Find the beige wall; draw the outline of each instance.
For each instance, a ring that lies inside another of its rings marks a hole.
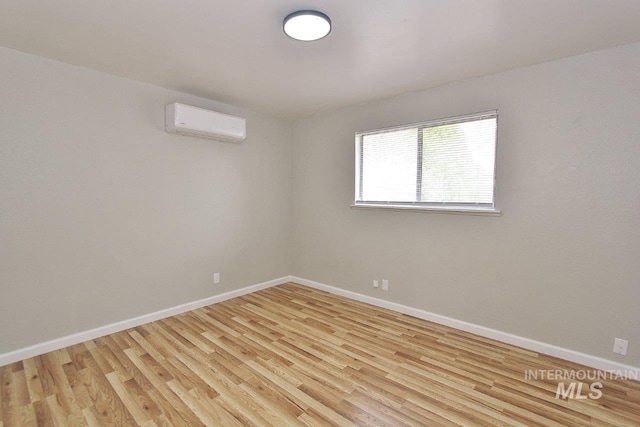
[[[5,352],[290,274],[290,155],[290,128],[286,121],[175,92],[11,50],[0,48],[0,355]],[[247,117],[247,140],[239,145],[166,134],[164,130],[164,105],[171,102],[181,102]],[[213,286],[213,272],[221,272],[222,284]]]
[[[296,121],[293,128],[293,275],[533,339],[640,367],[640,72],[640,44],[634,44],[453,84],[375,103],[337,110]],[[497,204],[504,216],[496,217],[350,209],[354,191],[354,132],[481,111],[499,109],[499,126],[497,172]],[[615,336],[631,340],[627,358],[611,353]],[[373,290],[372,279],[390,279],[390,291]]]

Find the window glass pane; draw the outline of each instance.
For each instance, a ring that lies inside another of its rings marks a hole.
[[[421,201],[435,203],[493,203],[496,118],[490,118],[481,120],[424,128],[423,133],[423,151]]]
[[[385,201],[412,202],[416,200],[417,154],[417,128],[363,135],[362,146],[362,200],[369,201]]]
[[[495,155],[496,151],[497,111],[474,114],[431,121],[418,124],[356,134],[356,203],[377,205],[407,204],[429,206],[437,205],[476,209],[494,209]]]

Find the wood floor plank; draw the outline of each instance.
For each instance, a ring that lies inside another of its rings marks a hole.
[[[67,420],[67,424],[79,425],[83,417],[81,411],[81,409],[77,401],[62,365],[64,363],[72,363],[65,349],[49,353],[43,356],[45,366],[50,373],[57,386],[58,391],[54,396],[54,400],[48,395],[47,402],[50,410],[54,413],[57,421],[59,417]]]
[[[448,426],[640,426],[640,381],[604,378],[601,399],[556,398],[559,379],[527,379],[524,372],[552,370],[591,370],[583,366],[303,286],[289,283],[92,340],[0,368],[0,427],[85,425],[90,426],[322,426],[327,425]]]
[[[173,380],[168,383],[170,387],[178,396],[196,415],[205,425],[236,426],[242,426],[239,420],[234,417],[218,404],[214,405],[212,401],[204,399],[200,396],[189,393],[178,381]]]
[[[43,404],[47,407],[50,418],[52,425],[61,427],[69,425],[67,413],[58,400],[57,395],[51,395],[44,398]]]
[[[87,389],[85,385],[85,381],[88,381],[89,372],[85,369],[78,371],[73,364],[67,364],[63,366],[64,372],[72,391],[78,406],[82,410],[93,405]]]
[[[118,424],[125,425],[135,425],[134,421],[124,404],[110,384],[105,375],[108,374],[101,371],[97,362],[92,358],[88,358],[83,360],[86,365],[87,374],[84,380],[84,384],[87,390],[95,408],[98,419],[101,424],[112,425]]]
[[[31,359],[26,359],[24,362],[25,373],[29,395],[29,401],[33,402],[37,401],[41,399],[43,395],[43,391],[41,382],[38,376],[38,371],[37,366],[33,358]]]
[[[17,421],[20,426],[28,427],[37,426],[37,421],[33,404],[26,404],[28,405],[21,406],[17,415]],[[3,425],[0,423],[0,427]]]

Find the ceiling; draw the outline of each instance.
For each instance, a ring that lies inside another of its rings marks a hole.
[[[284,117],[297,117],[341,106],[366,102],[469,78],[640,40],[640,0],[178,0],[3,0],[0,4],[0,45],[26,52]],[[300,42],[289,39],[282,31],[282,20],[287,14],[300,9],[316,9],[332,17],[333,29],[329,36],[317,42]]]

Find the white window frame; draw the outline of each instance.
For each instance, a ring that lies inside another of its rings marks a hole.
[[[397,210],[464,214],[483,215],[501,215],[501,211],[495,207],[496,193],[497,148],[498,144],[497,137],[498,110],[491,110],[482,112],[434,120],[361,132],[356,132],[355,139],[355,199],[352,208],[375,209],[388,209]],[[493,203],[440,203],[428,202],[362,201],[363,183],[362,171],[363,153],[362,146],[364,136],[416,128],[418,129],[418,150],[416,186],[416,200],[420,199],[422,172],[422,134],[421,130],[425,128],[479,120],[496,118],[496,139],[494,147]]]

